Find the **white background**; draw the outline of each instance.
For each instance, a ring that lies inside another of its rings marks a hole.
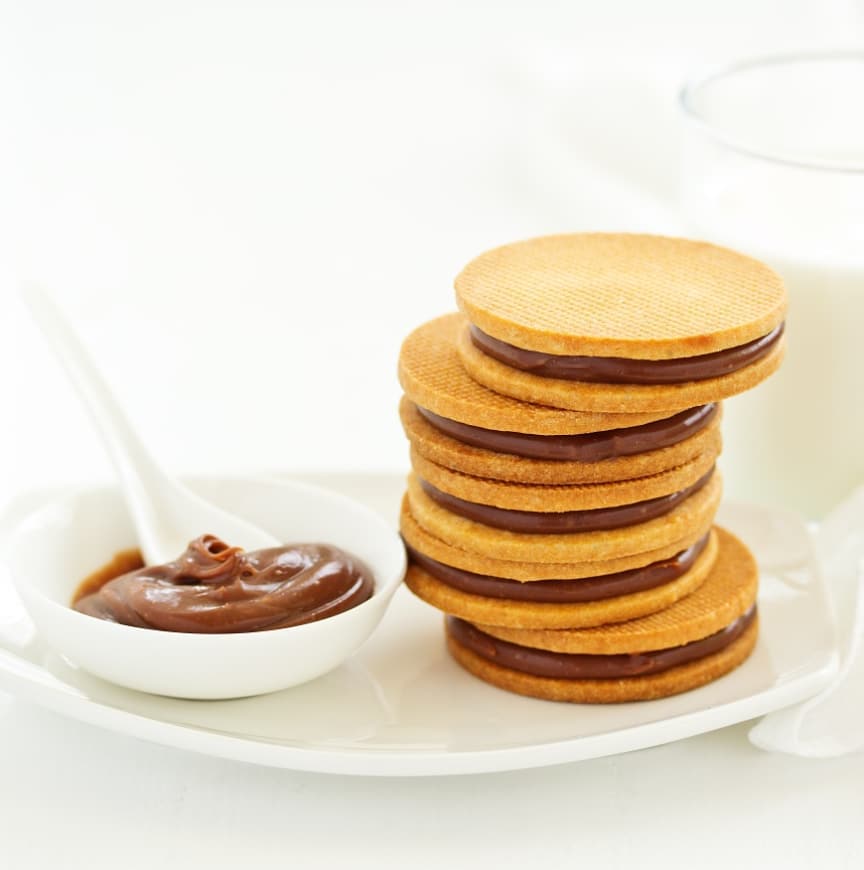
[[[0,11],[0,501],[28,487],[110,476],[96,439],[13,296],[20,278],[36,279],[56,291],[157,457],[173,470],[394,470],[408,466],[397,415],[396,358],[401,337],[422,321],[452,308],[452,278],[467,260],[491,245],[544,232],[583,229],[678,230],[676,89],[685,77],[712,63],[763,52],[864,45],[864,12],[855,3],[784,0],[561,2],[310,3],[216,2],[5,2]],[[0,699],[0,867],[196,865],[196,854],[210,866],[462,866],[470,863],[623,866],[777,866],[851,866],[864,795],[862,762],[799,762],[758,753],[747,745],[741,728],[634,755],[548,770],[439,781],[350,780],[265,770],[184,755],[67,722],[8,699]]]

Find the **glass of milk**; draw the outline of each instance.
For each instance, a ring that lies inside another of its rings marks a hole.
[[[792,508],[811,518],[819,518],[864,479],[864,51],[775,57],[743,62],[716,72],[688,85],[681,94],[685,125],[682,186],[683,206],[691,234],[735,248],[767,262],[783,276],[789,292],[786,359],[780,371],[751,392],[725,402],[723,471],[728,497]]]

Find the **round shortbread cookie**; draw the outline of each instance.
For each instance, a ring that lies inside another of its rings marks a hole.
[[[563,409],[610,414],[639,411],[670,413],[679,410],[721,400],[745,391],[759,384],[779,368],[785,351],[785,339],[781,338],[765,356],[745,367],[719,377],[673,384],[653,385],[593,383],[544,377],[510,367],[483,353],[471,341],[467,325],[458,336],[457,347],[461,362],[471,378],[489,389],[528,403],[539,403]]]
[[[666,514],[646,522],[610,530],[555,534],[517,533],[485,525],[454,514],[435,503],[423,490],[416,475],[410,474],[408,481],[408,498],[412,514],[420,525],[437,537],[461,549],[482,553],[496,559],[541,562],[570,562],[607,560],[657,549],[685,537],[695,529],[707,526],[719,506],[722,487],[719,473],[715,473],[706,484]]]
[[[575,412],[523,402],[486,388],[469,376],[460,362],[456,347],[457,336],[468,324],[463,315],[454,312],[426,323],[410,334],[403,343],[399,358],[399,380],[405,392],[414,403],[442,417],[482,428],[545,435],[581,434],[635,426],[669,416],[666,412],[612,414]]]
[[[494,558],[484,553],[467,551],[446,542],[430,533],[417,522],[411,513],[407,494],[403,499],[400,517],[400,531],[405,542],[415,550],[441,563],[479,574],[526,582],[563,579],[578,579],[607,575],[642,567],[674,556],[691,546],[709,531],[713,517],[707,516],[703,525],[696,526],[683,538],[656,549],[617,558],[587,562],[570,562],[546,563],[521,560],[505,560]]]
[[[424,419],[410,399],[402,397],[399,410],[404,430],[415,451],[429,461],[462,473],[483,478],[521,483],[558,485],[611,482],[648,477],[686,464],[700,455],[719,455],[721,450],[720,417],[715,418],[708,426],[687,439],[671,446],[652,451],[593,462],[533,459],[494,451],[466,444],[443,433]]]
[[[717,457],[717,453],[704,453],[685,464],[648,477],[604,483],[565,485],[538,485],[498,481],[464,474],[433,463],[412,449],[411,463],[418,476],[439,490],[464,500],[514,510],[542,512],[554,512],[597,509],[645,501],[679,492],[694,484],[711,469]]]
[[[473,323],[490,336],[521,348],[554,354],[647,359],[670,359],[704,354],[739,346],[765,335],[782,322],[786,308],[786,294],[781,278],[765,264],[739,253],[709,243],[669,237],[629,234],[588,233],[542,237],[518,242],[486,252],[468,264],[455,281],[457,303]]]
[[[692,594],[661,611],[636,619],[609,626],[567,630],[524,630],[504,628],[490,624],[477,624],[478,629],[497,638],[520,645],[557,652],[607,655],[638,653],[678,646],[707,637],[729,625],[748,610],[756,600],[758,584],[758,569],[751,553],[739,539],[721,527],[715,527],[718,539],[719,551],[713,567],[705,581]]]
[[[554,604],[491,598],[473,594],[452,587],[432,576],[416,564],[409,565],[405,580],[407,586],[418,597],[440,610],[479,625],[491,624],[517,629],[563,629],[595,626],[635,619],[670,606],[683,597],[692,593],[705,581],[715,561],[718,551],[716,535],[712,532],[707,545],[689,571],[677,579],[643,591],[595,601],[563,604]]]
[[[482,658],[447,635],[448,649],[455,660],[471,674],[499,688],[539,699],[577,703],[615,703],[657,699],[670,696],[702,686],[730,672],[744,662],[754,649],[758,633],[758,617],[738,639],[725,648],[711,655],[659,673],[646,676],[614,679],[590,679],[574,680],[539,677],[506,668]]]

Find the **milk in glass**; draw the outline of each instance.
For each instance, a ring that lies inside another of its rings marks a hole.
[[[731,72],[734,87],[714,79],[697,107],[703,117],[689,122],[684,155],[684,205],[691,235],[724,244],[761,259],[778,271],[788,287],[787,356],[779,372],[750,392],[726,401],[723,427],[724,449],[721,463],[727,496],[794,509],[817,519],[864,480],[864,109],[864,55],[834,62],[821,58],[814,71],[799,61]]]

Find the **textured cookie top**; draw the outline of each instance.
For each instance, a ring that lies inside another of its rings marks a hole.
[[[728,249],[703,242],[649,235],[592,233],[550,236],[527,240],[491,250],[470,262],[455,281],[458,304],[476,326],[495,338],[526,349],[564,355],[615,356],[648,359],[670,359],[704,354],[744,344],[767,333],[783,320],[786,307],[785,289],[779,276],[763,263]]]

